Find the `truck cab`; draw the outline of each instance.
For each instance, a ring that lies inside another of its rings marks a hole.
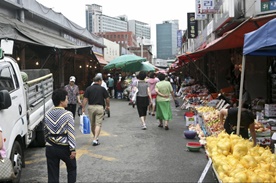
[[[30,70],[21,71],[15,59],[4,55],[0,47],[0,125],[2,128],[2,132],[7,155],[13,163],[14,167],[14,171],[16,178],[11,181],[16,182],[20,182],[21,171],[25,164],[24,149],[33,144],[35,146],[45,146],[44,129],[44,116],[53,106],[51,99],[51,95],[53,90],[53,79],[52,75],[48,69]]]

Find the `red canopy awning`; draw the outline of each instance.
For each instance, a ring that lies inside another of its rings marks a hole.
[[[187,63],[191,61],[195,61],[202,57],[207,53],[203,50],[206,50],[204,49],[202,50],[201,50],[191,53],[187,53],[178,57],[179,60],[177,61],[180,63]]]
[[[253,31],[257,29],[266,23],[270,20],[276,17],[276,14],[271,14],[273,15],[260,16],[262,17],[249,18],[234,29],[227,32],[222,35],[222,36],[208,44],[202,49],[195,52],[182,55],[177,58],[181,61],[185,63],[190,61],[194,61],[200,58],[210,51],[215,51],[243,47],[244,39],[244,34]]]
[[[98,60],[101,65],[107,65],[108,63],[104,58],[103,56],[96,55],[96,56]]]

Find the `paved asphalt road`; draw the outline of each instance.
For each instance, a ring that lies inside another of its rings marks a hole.
[[[105,117],[103,123],[102,132],[100,136],[100,146],[92,146],[92,135],[85,135],[81,134],[78,128],[79,124],[79,117],[76,118],[77,158],[78,171],[77,182],[173,182],[198,182],[199,179],[207,163],[207,159],[203,148],[198,152],[188,152],[185,146],[188,141],[198,141],[198,139],[184,139],[183,132],[186,128],[183,116],[184,111],[179,108],[172,107],[173,111],[173,119],[169,125],[170,130],[166,131],[158,127],[158,123],[154,116],[148,116],[147,121],[148,130],[141,130],[140,120],[138,116],[137,110],[128,105],[128,101],[111,99],[111,118]],[[28,148],[26,151],[26,166],[23,170],[22,175],[21,182],[47,182],[47,173],[45,153],[45,148]],[[210,167],[203,182],[217,182]],[[60,182],[67,182],[65,165],[61,162],[60,177]]]

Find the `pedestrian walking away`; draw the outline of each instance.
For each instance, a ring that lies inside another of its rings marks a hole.
[[[108,79],[107,84],[110,98],[113,98],[114,96],[114,81],[113,76],[109,74],[108,77]]]
[[[46,157],[47,161],[48,183],[59,183],[60,159],[64,162],[67,168],[67,178],[69,183],[73,183],[76,182],[77,173],[76,156],[76,143],[75,136],[74,119],[72,113],[64,109],[68,104],[68,94],[66,90],[62,89],[58,89],[53,92],[52,96],[52,100],[54,104],[55,108],[50,111],[46,114],[45,121],[45,128],[44,128],[46,143]]]
[[[170,82],[165,80],[166,75],[162,73],[158,73],[158,76],[157,76],[160,81],[156,84],[155,89],[157,94],[156,103],[156,119],[160,120],[159,121],[159,126],[157,127],[162,127],[163,129],[163,123],[165,123],[165,130],[169,130],[168,123],[172,118],[172,113],[170,101],[170,94],[175,102],[174,92],[172,86]]]
[[[149,75],[150,78],[145,81],[148,83],[149,83],[149,87],[151,94],[152,99],[152,103],[150,104],[148,108],[149,112],[149,115],[155,116],[155,112],[156,100],[157,95],[155,90],[155,86],[158,81],[159,83],[159,79],[157,78],[155,73],[153,72],[152,71]]]
[[[139,117],[140,117],[142,125],[142,129],[145,130],[147,129],[146,124],[146,120],[148,105],[152,103],[151,93],[149,88],[149,84],[145,82],[146,74],[146,72],[144,71],[140,71],[138,75],[138,80],[137,85],[138,91],[136,99],[136,103]]]
[[[114,78],[113,76],[114,82],[114,98],[117,98],[117,84],[119,81],[119,73],[115,73]]]
[[[95,77],[100,77],[102,81],[101,84],[101,86],[105,88],[107,91],[108,89],[107,85],[103,78],[102,73],[97,73]],[[92,86],[94,84],[94,80],[91,84]]]
[[[125,77],[122,77],[120,81],[118,81],[116,87],[115,85],[117,92],[117,99],[123,99],[124,98],[123,93],[124,89],[128,86],[126,86]]]
[[[107,91],[104,87],[101,86],[102,82],[102,78],[98,76],[96,76],[93,80],[94,84],[86,88],[84,95],[82,112],[85,113],[85,107],[88,102],[88,112],[91,124],[91,130],[93,134],[93,141],[91,145],[96,146],[100,144],[98,138],[101,130],[103,118],[104,116],[104,110],[108,110],[109,110],[110,106],[110,102],[109,95]],[[105,109],[104,108],[105,105]]]
[[[75,84],[76,80],[75,76],[71,76],[69,79],[69,84],[64,87],[68,94],[68,104],[66,108],[64,109],[71,111],[73,115],[74,119],[75,117],[77,102],[80,106],[81,104],[81,103],[79,91],[79,87]]]
[[[171,73],[170,72],[168,77],[170,78],[168,78],[170,83],[171,83],[173,89],[174,95],[176,92],[176,85],[177,87],[176,82],[176,78],[174,74]]]

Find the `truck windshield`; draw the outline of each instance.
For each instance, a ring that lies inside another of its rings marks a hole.
[[[5,63],[1,64],[0,65],[0,90],[8,90],[9,92],[15,89],[15,87],[12,76],[13,75],[13,71],[11,66],[8,64],[3,64]]]

